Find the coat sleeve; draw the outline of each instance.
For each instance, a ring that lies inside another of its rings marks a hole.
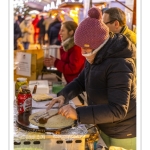
[[[67,85],[67,86],[58,93],[57,92],[57,96],[63,95],[65,98],[65,103],[67,103],[67,102],[75,97],[84,91],[85,91],[85,83],[84,76],[85,78],[84,72],[84,68],[79,75],[78,77],[68,84]]]

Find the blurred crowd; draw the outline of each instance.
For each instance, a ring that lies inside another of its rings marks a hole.
[[[25,49],[29,49],[30,44],[34,44],[45,45],[46,43],[50,45],[61,45],[61,39],[59,33],[61,25],[61,24],[64,20],[63,21],[59,14],[55,14],[55,18],[50,12],[49,16],[41,15],[34,15],[36,16],[27,15],[23,17],[20,15],[14,15],[14,50]],[[104,24],[106,20],[111,20],[111,22],[106,22],[106,24],[111,32],[116,33],[121,33],[125,35],[136,45],[136,35],[132,30],[128,29],[128,27],[126,24],[126,17],[125,12],[118,8],[119,9],[113,8],[109,9],[107,8],[103,8],[102,10],[103,20]],[[116,20],[118,21],[116,25]]]
[[[53,18],[50,13],[48,17],[46,17],[42,15],[36,15],[34,18],[29,15],[27,15],[23,18],[20,16],[15,15],[14,18],[14,50],[23,49],[27,50],[28,49],[29,49],[30,44],[34,44],[45,45],[45,43],[56,45],[60,45],[61,44],[61,40],[59,34],[59,32],[61,25],[62,20],[61,19],[58,13],[54,18]]]

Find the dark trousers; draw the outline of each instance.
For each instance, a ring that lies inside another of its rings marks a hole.
[[[28,49],[29,48],[29,44],[31,43],[28,42],[23,42],[24,49]]]
[[[39,39],[38,37],[39,41],[40,46],[41,45],[45,45],[44,34],[39,34]]]

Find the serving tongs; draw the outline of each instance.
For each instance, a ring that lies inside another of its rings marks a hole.
[[[49,112],[45,112],[43,113],[35,116],[31,119],[34,120],[37,124],[39,119],[39,118],[45,115],[47,115],[45,114]]]
[[[38,122],[41,124],[46,124],[49,118],[53,117],[54,116],[58,115],[58,112],[52,115],[49,115],[49,114],[43,117],[39,118]]]
[[[39,115],[33,117],[33,120],[37,123],[43,124],[47,123],[48,119],[56,115],[58,115],[58,112],[52,115],[49,115],[49,113],[47,111]]]
[[[48,119],[54,116],[58,115],[58,112],[52,115],[49,115],[48,111],[45,112],[37,116],[33,117],[33,119],[36,123],[45,124],[47,123]],[[60,108],[64,106],[70,104],[68,103],[65,104],[60,107],[54,107],[55,108],[59,109]],[[52,107],[52,108],[53,108],[53,107]]]

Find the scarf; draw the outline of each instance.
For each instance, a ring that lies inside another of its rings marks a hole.
[[[70,37],[72,38],[69,38],[63,42],[61,43],[63,44],[61,44],[64,50],[64,51],[68,52],[67,51],[75,45],[74,42],[74,37]]]
[[[110,38],[108,37],[98,48],[94,50],[90,53],[86,54],[82,54],[90,64],[92,64],[97,53],[105,44],[108,40]]]

